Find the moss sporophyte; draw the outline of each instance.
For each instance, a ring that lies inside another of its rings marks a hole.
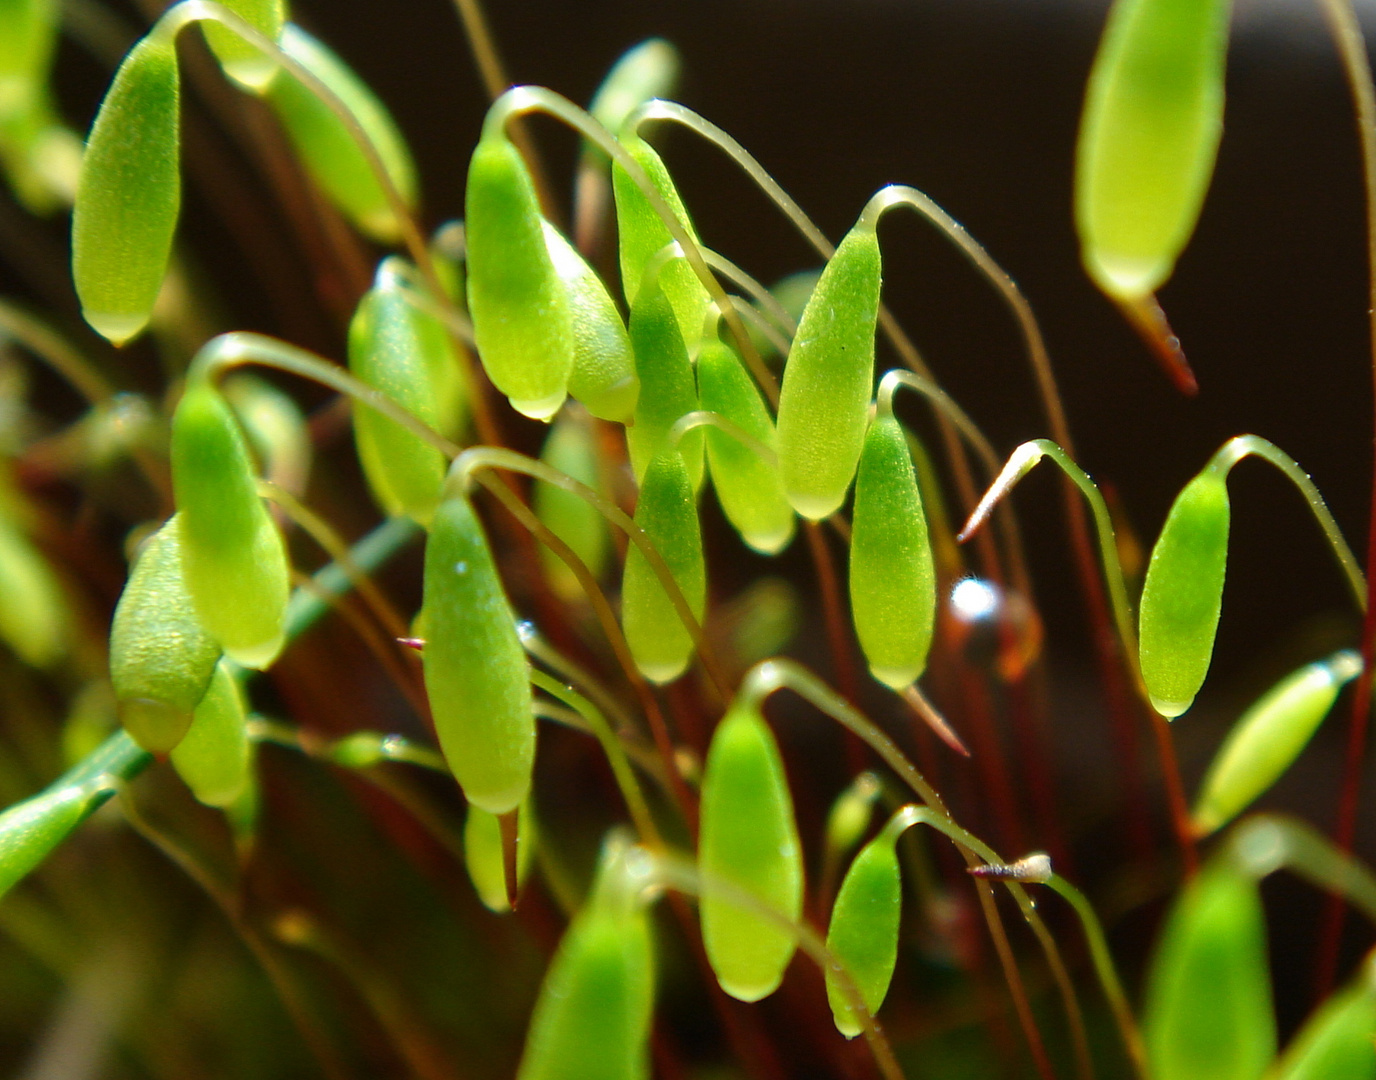
[[[478,4],[455,0],[491,99],[458,188],[406,140],[419,127],[355,70],[324,14],[307,34],[281,0],[176,2],[120,53],[83,150],[59,110],[79,89],[54,83],[59,25],[99,54],[123,25],[99,3],[0,0],[0,168],[14,195],[0,239],[46,235],[18,215],[71,212],[72,285],[89,328],[0,297],[0,842],[0,1046],[38,1041],[25,1075],[49,1075],[78,1028],[95,1049],[115,1039],[128,1075],[517,1077],[521,1080],[647,1080],[651,1075],[1132,1076],[1137,1080],[1376,1079],[1376,960],[1344,952],[1341,907],[1322,926],[1312,1014],[1296,1026],[1277,1023],[1264,878],[1282,869],[1376,922],[1376,877],[1353,852],[1376,633],[1364,571],[1311,477],[1269,440],[1240,434],[1182,470],[1150,553],[1127,525],[1138,491],[1096,485],[1103,445],[1076,448],[1030,297],[961,224],[918,188],[890,184],[834,220],[854,223],[835,244],[732,135],[672,100],[681,58],[660,38],[626,52],[586,108],[544,87],[510,84]],[[1072,193],[1084,267],[1188,390],[1195,378],[1157,300],[1200,219],[1222,130],[1227,0],[1116,0],[1087,84]],[[883,222],[901,207],[936,229],[1004,302],[1029,360],[1050,436],[1023,441],[979,427],[934,371],[895,313],[910,285]],[[1356,601],[1353,617],[1304,609],[1305,626],[1240,663],[1229,649],[1252,631],[1229,612],[1253,572],[1228,554],[1254,530],[1230,471],[1253,456],[1274,465],[1307,502]],[[1070,713],[1063,670],[1046,667],[1039,599],[1070,592],[1034,553],[1066,541],[1015,517],[1015,490],[1042,459],[1055,463],[1117,758],[1084,784],[1050,754]],[[811,254],[773,287],[680,159],[669,129],[709,143],[797,230]],[[216,206],[251,258],[281,259],[286,336],[206,329],[259,318],[207,284],[224,268],[203,250]],[[1332,836],[1273,807],[1321,756],[1307,750],[1328,715],[1352,713],[1341,816]],[[1369,182],[1376,192],[1376,98],[1347,0],[1321,0],[1357,99]],[[1141,963],[1120,974],[1097,901],[1136,927],[1148,898],[1165,911]],[[534,136],[552,119],[577,135],[575,183],[553,178]],[[169,926],[186,939],[175,995],[158,995]],[[206,920],[172,874],[184,873],[216,906]],[[72,392],[27,377],[27,358],[51,368]],[[108,986],[133,987],[120,1013],[103,1005]],[[58,295],[52,274],[34,272],[31,295]],[[53,1018],[33,1004],[67,986]],[[208,50],[178,44],[194,23]],[[146,859],[126,831],[169,857]]]

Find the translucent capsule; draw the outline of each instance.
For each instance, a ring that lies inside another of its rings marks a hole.
[[[897,691],[908,687],[923,673],[931,644],[936,610],[936,577],[926,520],[904,432],[893,415],[878,415],[870,425],[859,462],[852,522],[849,579],[852,614],[857,635],[874,678]]]
[[[881,257],[874,229],[858,225],[845,237],[824,270],[804,310],[784,371],[778,413],[779,463],[785,494],[796,511],[811,520],[823,519],[840,508],[856,469],[864,439],[873,384],[875,327],[877,323],[881,277]]]
[[[341,119],[321,100],[295,77],[274,78],[266,96],[316,185],[358,229],[377,240],[388,244],[400,238],[401,226],[368,160]],[[366,84],[331,50],[292,23],[281,29],[281,48],[310,72],[340,100],[374,146],[391,181],[407,207],[415,207],[418,186],[414,162],[402,134],[387,109]]]
[[[701,623],[706,602],[706,578],[700,526],[692,483],[680,454],[669,450],[655,459],[646,470],[634,517],[664,560],[695,618]],[[638,670],[651,682],[668,683],[684,673],[694,653],[694,641],[662,585],[639,548],[633,545],[627,551],[622,580],[622,615],[625,637]]]
[[[237,681],[223,662],[216,666],[209,687],[194,712],[192,722],[184,736],[171,751],[170,758],[173,766],[199,801],[207,805],[224,808],[236,803],[244,793],[250,781],[249,773],[251,758],[244,701]]]
[[[403,262],[391,257],[380,264],[371,290],[362,299],[351,323],[349,335],[349,367],[360,381],[376,388],[445,437],[457,436],[467,416],[457,356],[445,327],[435,317],[419,309],[406,293]],[[438,503],[448,464],[443,452],[367,405],[354,403],[353,416],[356,448],[370,489],[379,505],[390,515],[407,514],[422,524],[428,523]]]
[[[464,852],[466,869],[482,904],[494,913],[504,913],[511,910],[506,887],[504,858],[498,818],[478,807],[469,805],[464,827]],[[517,886],[526,880],[534,855],[536,838],[533,815],[528,798],[520,806],[517,857]]]
[[[426,546],[423,607],[425,614],[424,678],[440,746],[469,803],[497,816],[515,809],[529,792],[534,759],[536,728],[527,661],[515,629],[515,617],[503,589],[484,532],[468,499],[458,494],[443,501],[434,516]]]
[[[1362,667],[1359,654],[1346,649],[1325,660],[1309,664],[1285,677],[1252,705],[1235,724],[1206,774],[1193,814],[1193,824],[1197,833],[1205,836],[1227,823],[1270,787],[1296,759],[1332,707],[1343,685],[1357,675]]]
[[[277,63],[233,32],[213,21],[202,23],[206,39],[228,76],[250,91],[261,93],[272,83],[277,72]],[[218,0],[221,4],[270,40],[276,43],[283,34],[287,8],[283,0]]]
[[[150,753],[165,754],[179,743],[192,722],[192,714],[206,693],[221,653],[220,645],[203,629],[183,579],[179,515],[172,518],[144,544],[115,611],[110,637],[110,670],[121,722],[134,740]]]
[[[1222,127],[1225,65],[1230,4],[1227,0],[1116,0],[1089,79],[1076,159],[1075,210],[1085,266],[1096,283],[1109,295],[1126,300],[1144,299],[1165,283],[1193,230],[1211,177]]]
[[[550,257],[533,182],[519,153],[506,137],[494,135],[481,138],[470,162],[466,200],[468,300],[478,352],[488,376],[517,411],[536,419],[549,419],[563,403],[574,361],[575,341],[567,292]]]
[[[1230,503],[1224,476],[1208,468],[1190,481],[1176,499],[1152,551],[1140,603],[1139,624],[1141,673],[1155,710],[1171,719],[1188,710],[1202,685],[1210,663],[1222,601],[1230,520]]]
[[[90,325],[117,346],[132,338],[146,326],[164,278],[180,206],[179,143],[179,75],[174,45],[158,36],[139,41],[122,63],[92,125],[79,177],[72,226],[73,275],[83,314]]]
[[[568,382],[568,393],[596,417],[625,424],[633,415],[639,394],[639,379],[627,330],[605,286],[595,272],[559,231],[545,222],[545,236],[553,265],[566,289],[571,310],[574,342],[574,359]]]
[[[288,562],[283,540],[261,500],[245,440],[226,402],[207,380],[192,377],[176,410],[172,422],[171,455],[174,492],[180,515],[179,529],[183,578],[201,624],[228,656],[246,667],[266,668],[282,649],[289,584]]]
[[[797,920],[802,907],[803,877],[801,846],[782,761],[773,735],[757,709],[737,704],[728,712],[713,735],[701,786],[699,865],[705,881],[700,905],[704,943],[711,966],[725,992],[743,1001],[756,1001],[774,992],[797,945],[792,932],[761,913],[713,891],[711,881],[720,880],[752,896],[759,904],[788,920]]]
[[[627,428],[627,445],[634,473],[641,483],[649,463],[665,449],[669,432],[677,420],[698,408],[698,397],[693,368],[682,336],[667,297],[656,281],[647,284],[631,307],[629,331],[640,381],[640,392],[633,425]],[[695,428],[684,435],[677,446],[688,469],[694,491],[700,486],[703,473],[703,432]]]
[[[710,426],[705,431],[707,458],[713,484],[725,515],[749,546],[769,556],[782,551],[793,537],[795,528],[794,513],[784,496],[777,468],[727,433]],[[698,356],[697,369],[700,406],[731,421],[770,450],[776,447],[775,429],[762,395],[732,348],[716,339],[704,340]]]
[[[612,540],[606,521],[597,510],[577,495],[544,481],[536,481],[532,500],[537,517],[581,558],[595,577],[601,577],[606,571],[613,553]],[[586,417],[567,409],[553,424],[541,452],[541,461],[596,490],[601,487],[595,433]],[[555,591],[566,601],[583,597],[582,588],[575,575],[559,557],[542,545],[540,555],[547,579]]]
[[[846,968],[871,1015],[878,1011],[887,993],[896,963],[901,905],[901,881],[894,836],[885,831],[863,848],[846,874],[833,907],[827,935],[827,947]],[[828,970],[826,979],[828,998],[838,1030],[849,1039],[859,1035],[863,1028],[837,976]]]
[[[1223,857],[1206,868],[1188,884],[1174,906],[1161,933],[1149,971],[1143,1020],[1143,1034],[1154,1080],[1257,1080],[1276,1055],[1276,1030],[1267,957],[1264,917],[1256,883]]]

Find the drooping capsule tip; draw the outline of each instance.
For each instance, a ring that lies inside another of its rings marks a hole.
[[[522,400],[511,399],[510,403],[515,410],[525,416],[537,420],[547,422],[551,421],[562,405],[567,396],[566,390],[561,390],[542,399]]]
[[[1168,720],[1172,720],[1187,711],[1193,703],[1194,698],[1184,701],[1170,701],[1159,698],[1154,695],[1148,695],[1153,709],[1160,715]]]
[[[121,347],[139,334],[148,325],[150,313],[130,314],[119,314],[95,311],[83,307],[82,314],[89,325],[116,347]]]

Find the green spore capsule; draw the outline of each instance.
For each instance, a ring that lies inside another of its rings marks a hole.
[[[1276,1053],[1276,1033],[1267,956],[1264,917],[1256,883],[1223,859],[1204,869],[1185,889],[1166,922],[1149,973],[1142,1029],[1154,1080],[1258,1080]]]
[[[536,516],[579,556],[596,578],[604,576],[612,556],[612,540],[606,521],[597,510],[580,497],[553,484],[537,480],[534,486],[533,503]],[[541,461],[596,490],[601,487],[595,433],[586,418],[567,409],[553,424],[541,452]],[[559,557],[542,545],[539,553],[546,577],[554,591],[566,602],[583,597],[582,588],[575,575]]]
[[[656,458],[646,470],[634,516],[635,523],[643,529],[664,560],[695,618],[701,623],[705,609],[706,579],[700,525],[692,482],[680,454],[670,450]],[[687,667],[694,653],[694,641],[655,573],[637,546],[632,545],[627,551],[622,580],[622,614],[625,637],[636,666],[649,681],[662,684],[675,680]]]
[[[775,555],[786,547],[795,533],[794,511],[785,498],[777,469],[727,433],[710,426],[705,433],[708,466],[723,512],[747,545],[764,554]],[[764,399],[733,349],[719,340],[704,340],[698,355],[697,368],[700,408],[718,413],[771,450],[776,446],[775,430]]]
[[[0,36],[0,121],[31,112],[46,96],[45,84],[57,35],[59,11],[56,0],[0,0],[0,25],[6,29]]]
[[[244,371],[227,378],[222,385],[222,391],[242,426],[251,450],[262,466],[265,477],[291,493],[299,495],[304,492],[309,477],[313,448],[306,417],[292,398],[265,380]]]
[[[804,310],[784,371],[778,413],[779,464],[785,494],[796,511],[811,520],[823,519],[840,508],[857,465],[864,439],[873,384],[874,346],[881,282],[881,256],[874,229],[857,225],[846,236],[826,266]]]
[[[84,318],[95,330],[118,346],[140,333],[149,320],[165,274],[180,205],[179,144],[179,77],[174,45],[156,36],[138,42],[122,63],[93,123],[79,175],[72,227],[73,275]]]
[[[793,808],[777,743],[757,708],[736,704],[716,729],[710,746],[701,788],[699,866],[706,883],[700,905],[704,943],[711,966],[725,992],[743,1001],[757,1001],[776,990],[796,946],[795,936],[775,921],[712,891],[710,881],[717,879],[751,895],[764,906],[793,921],[800,916],[803,891],[802,853]]]
[[[543,421],[554,415],[566,397],[576,346],[568,295],[551,258],[531,176],[515,147],[502,135],[485,135],[479,142],[470,162],[466,200],[468,301],[478,352],[489,378],[521,414]]]
[[[203,629],[183,580],[179,515],[172,518],[147,541],[135,564],[115,612],[110,637],[110,670],[121,722],[138,745],[154,754],[165,754],[179,743],[192,722],[193,712],[204,697],[221,654],[220,645]]]
[[[614,164],[612,172],[619,244],[619,256],[623,290],[628,306],[633,308],[644,281],[646,271],[657,254],[673,241],[673,237],[642,191],[620,165]],[[702,334],[711,298],[691,266],[681,259],[665,265],[659,275],[660,283],[678,322],[679,330],[690,355],[695,353]],[[697,233],[662,158],[646,141],[629,133],[620,140],[627,152],[642,168],[653,187],[693,241],[698,242]]]
[[[1372,963],[1369,958],[1352,984],[1329,997],[1296,1035],[1286,1049],[1272,1074],[1277,1080],[1371,1080],[1376,1077],[1376,1042],[1372,1039],[1376,1030],[1376,982],[1373,978]]]
[[[653,1013],[654,983],[653,945],[648,917],[637,896],[634,881],[627,878],[622,856],[605,859],[592,898],[570,925],[549,968],[532,1019],[516,1080],[650,1080],[649,1039]]]
[[[633,425],[627,428],[627,444],[633,470],[638,482],[643,483],[644,474],[651,461],[665,448],[669,431],[677,420],[698,408],[698,397],[693,368],[676,319],[665,293],[655,284],[648,284],[631,308],[629,331],[640,381],[640,392]],[[695,428],[684,435],[678,444],[695,490],[700,486],[703,473],[703,433]]]
[[[499,822],[497,817],[475,806],[469,806],[464,827],[464,846],[465,864],[470,878],[483,905],[495,913],[505,913],[511,910],[507,893]],[[536,841],[534,817],[528,798],[520,805],[517,856],[517,886],[524,883],[533,859]]]
[[[289,584],[288,562],[283,540],[257,492],[254,472],[244,437],[226,402],[206,379],[193,376],[173,416],[171,443],[173,486],[180,519],[179,527],[183,577],[201,625],[231,659],[247,667],[262,669],[270,665],[282,649]]]
[[[1222,127],[1229,6],[1228,0],[1116,0],[1090,76],[1077,150],[1075,208],[1085,266],[1097,285],[1115,299],[1140,300],[1155,292],[1169,277],[1194,228],[1211,177]]]
[[[639,379],[627,330],[603,282],[573,246],[558,231],[546,222],[544,228],[548,249],[554,268],[566,288],[571,313],[574,342],[574,359],[568,382],[568,393],[596,417],[625,424],[633,415],[639,395]]]
[[[245,704],[237,681],[223,662],[216,666],[209,687],[194,712],[192,723],[181,740],[169,753],[172,765],[199,801],[206,805],[223,808],[230,806],[240,799],[250,781],[250,745],[247,732]]]
[[[349,335],[349,367],[358,380],[376,388],[442,435],[453,438],[462,428],[466,415],[457,354],[445,328],[438,319],[414,306],[404,287],[404,263],[393,257],[380,264],[372,289],[362,299],[351,323]],[[353,413],[356,446],[370,490],[378,504],[390,515],[405,514],[426,525],[438,505],[448,463],[441,451],[370,407],[355,402]]]
[[[206,21],[202,26],[207,42],[220,62],[225,74],[251,92],[262,93],[274,82],[278,67],[275,61],[245,41],[237,34],[213,21]],[[283,0],[217,0],[225,7],[273,42],[278,42],[284,33],[286,6]]]
[[[5,507],[0,503],[0,599],[0,638],[25,663],[38,668],[49,668],[67,652],[67,628],[72,620],[60,585],[50,565],[25,534],[7,518]]]
[[[78,785],[43,792],[0,813],[0,900],[16,884],[43,862],[53,849],[65,839],[87,814],[91,793],[85,787]]]
[[[336,114],[296,78],[284,77],[273,80],[266,97],[283,125],[296,152],[320,190],[361,232],[385,244],[399,240],[402,227],[364,153]],[[408,208],[414,208],[419,194],[415,166],[404,138],[387,109],[362,80],[334,52],[293,24],[284,26],[280,43],[284,52],[314,75],[343,103],[377,151],[390,180]]]
[[[870,425],[859,462],[852,525],[849,578],[852,613],[857,635],[874,678],[896,690],[904,690],[923,673],[931,645],[937,600],[935,571],[927,525],[906,438],[899,422],[891,415],[880,415]]]
[[[1224,476],[1208,468],[1186,484],[1172,506],[1151,555],[1140,603],[1139,624],[1141,673],[1155,710],[1166,718],[1174,718],[1189,709],[1207,674],[1220,615],[1226,566],[1230,518],[1230,503]]]
[[[901,882],[894,837],[885,832],[866,845],[855,859],[841,884],[829,923],[827,943],[829,949],[846,967],[871,1015],[878,1011],[887,993],[896,963],[901,905]],[[829,970],[826,977],[828,998],[838,1030],[847,1038],[853,1038],[864,1030],[837,977]]]
[[[1282,679],[1246,711],[1233,728],[1206,774],[1193,815],[1195,833],[1205,836],[1226,824],[1275,783],[1301,752],[1333,706],[1341,688],[1361,671],[1360,655],[1347,649],[1325,660],[1308,664]]]
[[[468,499],[458,494],[443,501],[433,517],[425,553],[423,606],[426,625],[426,645],[423,655],[425,683],[441,748],[469,803],[497,816],[515,809],[529,792],[534,757],[536,728],[527,661],[515,628],[515,617],[504,592],[484,532]]]

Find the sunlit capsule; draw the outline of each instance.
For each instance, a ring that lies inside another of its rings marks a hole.
[[[133,739],[151,753],[166,753],[179,743],[192,721],[192,714],[206,693],[222,650],[202,626],[183,580],[179,516],[174,516],[146,543],[137,560],[115,613],[110,636],[110,669],[121,721]]]
[[[29,111],[46,92],[45,84],[56,39],[59,20],[59,6],[56,0],[6,0],[0,7],[0,20],[6,31],[0,35],[0,125]]]
[[[457,436],[466,414],[457,357],[447,331],[435,317],[415,306],[405,288],[404,263],[391,257],[380,264],[371,290],[362,299],[351,324],[349,335],[349,363],[352,373],[447,438]],[[370,490],[381,507],[390,514],[407,514],[425,525],[438,504],[448,462],[441,451],[367,405],[355,403],[353,412],[356,446]]]
[[[563,403],[574,361],[575,341],[567,291],[552,263],[532,179],[516,148],[502,135],[482,137],[470,161],[466,199],[468,304],[479,354],[489,378],[519,412],[536,419],[549,419]]]
[[[139,333],[148,322],[164,277],[180,207],[179,141],[179,75],[174,45],[158,36],[141,40],[124,59],[94,121],[82,161],[72,222],[73,277],[86,321],[117,346]]]
[[[504,855],[498,818],[476,806],[469,805],[464,827],[464,857],[468,874],[483,905],[493,912],[502,913],[511,911],[505,878]],[[537,842],[534,817],[528,799],[521,804],[519,815],[517,861],[517,886],[525,881],[532,862]]]
[[[606,521],[597,510],[579,496],[544,481],[536,481],[533,494],[534,509],[538,518],[579,556],[594,576],[601,577],[608,567],[613,550],[611,537]],[[586,417],[567,409],[552,425],[541,452],[541,461],[596,490],[601,487],[595,433]],[[540,555],[548,581],[562,599],[583,598],[582,588],[575,575],[559,557],[542,545]]]
[[[894,837],[885,832],[880,834],[859,853],[846,874],[833,907],[827,935],[827,947],[847,969],[869,1013],[875,1014],[886,996],[896,963],[901,905],[901,882]],[[861,1033],[863,1027],[839,979],[829,970],[826,978],[828,998],[838,1030],[849,1039]]]
[[[226,74],[248,90],[260,93],[267,89],[277,72],[277,63],[232,31],[211,20],[202,24],[206,39],[219,60]],[[221,4],[271,41],[276,42],[283,33],[286,8],[284,0],[218,0]]]
[[[284,75],[273,80],[266,97],[285,128],[295,150],[319,189],[364,233],[387,244],[400,238],[401,225],[366,157],[341,119],[322,101],[296,78]],[[409,209],[417,202],[417,177],[410,150],[389,112],[366,84],[333,52],[294,24],[287,24],[281,34],[281,48],[326,86],[343,104],[375,148],[392,183]]]
[[[1277,1039],[1266,947],[1266,927],[1256,883],[1233,866],[1225,854],[1187,883],[1160,935],[1148,977],[1142,1030],[1155,1080],[1256,1080],[1275,1057]]]
[[[818,521],[840,508],[855,472],[864,438],[874,377],[874,343],[881,283],[881,261],[878,240],[872,228],[857,226],[844,238],[824,270],[804,311],[785,366],[778,412],[779,465],[785,493],[797,513]]]
[[[700,526],[692,484],[680,454],[670,451],[659,455],[646,470],[634,519],[661,555],[695,618],[701,623],[706,603],[706,578]],[[693,656],[694,642],[663,586],[638,547],[633,545],[627,550],[622,583],[622,613],[624,633],[636,666],[647,679],[657,683],[668,683],[683,673]]]
[[[693,368],[679,326],[667,297],[657,282],[648,282],[632,305],[629,330],[640,382],[640,392],[632,426],[627,428],[627,445],[634,473],[641,483],[649,463],[666,447],[669,432],[677,420],[698,408],[698,397]],[[703,431],[694,428],[685,434],[678,444],[695,492],[700,485],[703,473]]]
[[[245,705],[238,682],[222,662],[216,667],[208,689],[195,710],[191,725],[169,756],[173,766],[200,802],[210,806],[228,807],[242,796],[248,783],[251,754],[247,731]]]
[[[793,934],[775,919],[713,891],[712,882],[717,879],[745,893],[783,920],[797,920],[801,911],[803,888],[802,854],[793,807],[777,743],[757,708],[734,705],[718,726],[710,746],[701,787],[699,865],[704,881],[700,905],[704,943],[711,966],[725,992],[743,1001],[756,1001],[774,992],[797,945]]]
[[[1207,675],[1220,616],[1226,567],[1231,508],[1224,476],[1209,469],[1194,477],[1176,498],[1153,548],[1141,597],[1139,619],[1141,675],[1157,712],[1170,719],[1188,710]]]

